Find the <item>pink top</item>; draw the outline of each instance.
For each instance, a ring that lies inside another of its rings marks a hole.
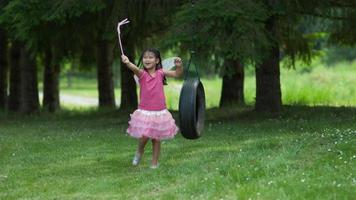
[[[140,89],[140,102],[138,108],[144,110],[154,111],[158,111],[166,109],[166,104],[165,100],[163,84],[163,80],[164,74],[162,69],[158,69],[160,70],[156,70],[155,74],[151,75],[145,70],[142,70],[142,74],[141,72],[139,79]]]

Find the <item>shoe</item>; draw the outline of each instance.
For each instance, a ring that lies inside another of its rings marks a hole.
[[[138,153],[136,153],[133,159],[132,164],[135,166],[137,166],[139,163],[141,159],[141,155]]]
[[[153,169],[157,169],[159,166],[159,164],[155,164],[157,165],[151,165],[150,168]]]

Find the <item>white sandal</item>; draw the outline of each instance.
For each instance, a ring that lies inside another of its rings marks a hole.
[[[132,163],[134,166],[137,166],[139,163],[141,159],[141,155],[137,152],[134,157]]]

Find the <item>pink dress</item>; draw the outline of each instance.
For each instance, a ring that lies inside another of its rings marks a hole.
[[[172,138],[178,133],[178,129],[173,118],[171,114],[166,108],[165,98],[164,94],[163,81],[164,74],[161,68],[155,72],[155,75],[150,75],[147,71],[143,70],[142,71],[139,78],[140,90],[140,100],[139,104],[138,109],[133,112],[130,116],[129,126],[126,132],[133,137],[137,138],[146,137],[159,140],[168,139]]]

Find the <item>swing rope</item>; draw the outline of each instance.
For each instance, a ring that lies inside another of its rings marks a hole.
[[[191,29],[191,30],[193,37],[192,46],[193,46],[191,50],[190,48],[190,57],[188,63],[187,70],[188,74],[187,72],[184,76],[184,80],[187,80],[189,72],[190,66],[193,62],[194,64],[193,59],[195,54],[196,44],[196,37],[194,33],[196,32],[196,27],[195,25],[197,24],[196,19],[196,12],[194,6],[195,8],[195,0],[191,0],[191,6],[193,15],[193,25]],[[198,73],[198,68],[194,63],[195,70],[198,80],[200,80],[199,71]]]

